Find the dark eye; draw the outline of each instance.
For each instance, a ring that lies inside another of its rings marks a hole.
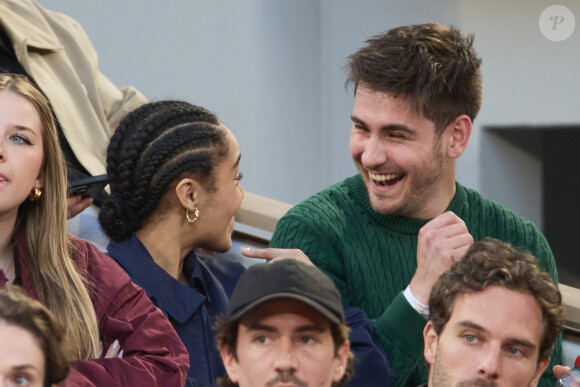
[[[270,342],[270,338],[269,337],[264,335],[260,335],[255,338],[255,341],[260,344],[268,344]]]
[[[236,178],[236,180],[241,181],[243,177],[243,173],[241,172],[239,172]]]
[[[315,340],[314,339],[312,336],[302,336],[301,335],[300,340],[303,344],[309,344],[314,343]]]

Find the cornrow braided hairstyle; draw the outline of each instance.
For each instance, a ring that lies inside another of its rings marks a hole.
[[[171,183],[185,174],[199,178],[206,189],[214,190],[213,170],[215,165],[227,155],[228,150],[226,137],[227,130],[214,114],[203,108],[183,101],[166,100],[146,104],[127,115],[121,122],[111,139],[107,152],[107,172],[111,193],[103,204],[99,214],[99,221],[104,232],[114,241],[121,241],[139,229],[144,221],[158,205]]]

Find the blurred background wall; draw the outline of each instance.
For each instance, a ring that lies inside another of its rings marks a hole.
[[[434,22],[455,26],[475,36],[475,48],[483,59],[484,99],[467,150],[458,162],[458,180],[534,222],[545,232],[555,252],[562,280],[580,286],[580,270],[573,241],[580,236],[580,206],[575,202],[580,196],[577,148],[580,129],[580,30],[578,26],[569,38],[555,43],[543,36],[539,27],[540,14],[554,1],[536,0],[443,0],[437,1],[349,0],[38,0],[46,8],[70,15],[82,24],[98,52],[101,70],[119,86],[133,85],[151,99],[179,98],[206,107],[217,113],[238,138],[243,156],[241,166],[245,190],[293,204],[356,172],[348,150],[353,91],[344,89],[344,59],[361,46],[366,38],[400,25]],[[565,6],[580,19],[580,1],[560,0],[556,3]]]

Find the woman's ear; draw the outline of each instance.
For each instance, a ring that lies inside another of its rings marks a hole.
[[[183,178],[177,185],[175,189],[176,195],[178,200],[183,208],[187,210],[193,211],[199,203],[202,192],[200,185],[194,180],[190,178]]]
[[[41,172],[37,178],[35,187],[40,188],[42,188],[44,183],[44,172]]]

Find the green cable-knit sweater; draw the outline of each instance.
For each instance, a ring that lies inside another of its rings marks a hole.
[[[408,303],[403,295],[403,291],[409,283],[416,269],[417,232],[429,221],[379,214],[373,210],[369,201],[366,187],[361,176],[357,174],[316,194],[295,206],[281,218],[270,243],[270,247],[289,248],[298,248],[305,252],[316,265],[332,277],[340,291],[345,303],[363,309],[373,321],[378,339],[385,349],[395,373],[396,386],[416,385],[427,382],[427,372],[423,356],[423,341],[422,332],[426,322]],[[522,218],[498,204],[482,197],[478,192],[464,187],[457,183],[455,195],[448,208],[463,220],[475,241],[488,237],[496,238],[526,249],[536,256],[541,267],[550,273],[553,280],[557,285],[557,274],[553,255],[545,238],[532,222]],[[555,346],[550,365],[540,381],[539,387],[551,387],[556,383],[551,371],[553,364],[561,364],[561,335]]]

